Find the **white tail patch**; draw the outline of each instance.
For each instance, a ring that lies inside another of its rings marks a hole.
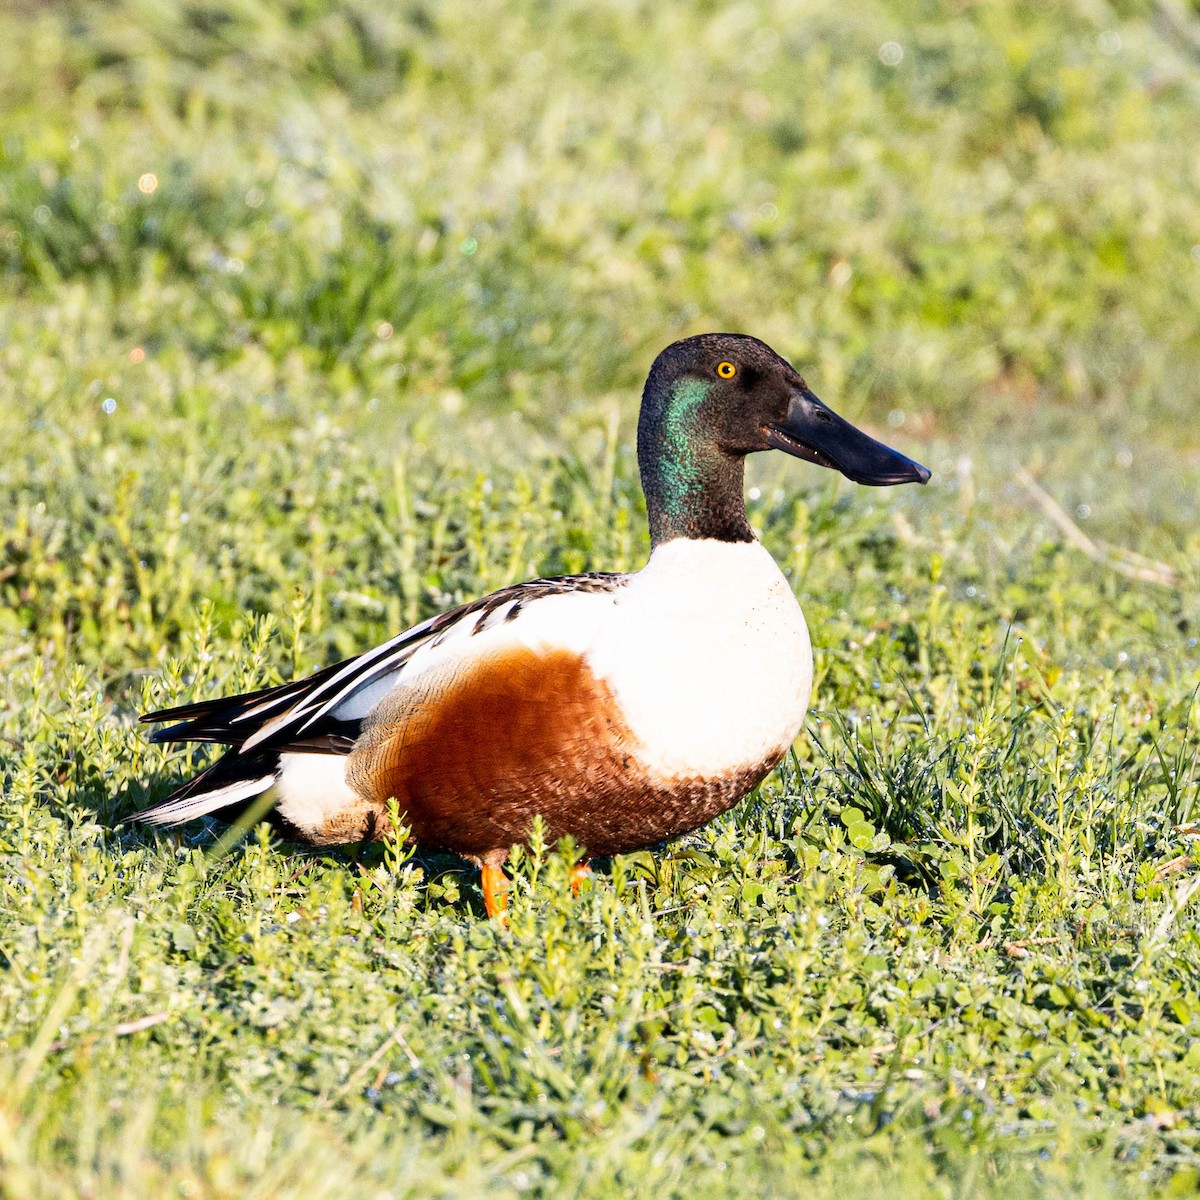
[[[340,755],[286,752],[280,756],[277,812],[301,832],[313,837],[318,836],[328,821],[363,804],[363,799],[346,783],[345,770],[348,759]]]
[[[273,773],[256,779],[238,781],[207,791],[202,791],[164,804],[136,815],[134,819],[151,825],[162,826],[178,825],[211,813],[237,802],[251,798],[268,790],[277,780]]]

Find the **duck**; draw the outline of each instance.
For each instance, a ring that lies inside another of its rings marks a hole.
[[[713,333],[679,339],[656,356],[645,382],[637,427],[637,458],[649,525],[650,554],[640,570],[532,579],[439,613],[371,649],[291,683],[147,713],[142,722],[166,725],[149,739],[155,743],[213,742],[228,748],[220,759],[133,819],[151,826],[175,826],[204,817],[235,820],[255,804],[288,839],[320,847],[393,837],[397,811],[417,848],[455,853],[478,866],[487,916],[504,921],[509,886],[504,867],[512,846],[526,842],[537,817],[551,843],[570,836],[585,857],[611,856],[664,843],[705,825],[746,796],[778,765],[797,738],[808,709],[813,677],[812,646],[803,614],[785,575],[751,529],[744,500],[744,468],[748,455],[775,449],[874,487],[929,481],[930,470],[865,433],[820,401],[793,365],[762,341],[745,334]]]

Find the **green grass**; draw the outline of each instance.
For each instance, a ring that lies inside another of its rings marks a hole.
[[[878,4],[381,4],[216,0],[175,9],[119,0],[6,10],[0,28],[0,1196],[523,1196],[1186,1195],[1200,1187],[1200,323],[1200,72],[1188,5]],[[636,567],[648,548],[631,446],[638,387],[654,353],[672,337],[713,327],[756,332],[799,363],[820,395],[935,468],[931,487],[872,493],[776,455],[754,464],[751,518],[800,594],[817,645],[817,700],[793,759],[738,809],[680,844],[615,860],[573,901],[564,854],[543,845],[518,858],[509,932],[482,921],[477,881],[457,861],[374,848],[321,854],[199,825],[171,837],[120,824],[202,761],[147,745],[137,711],[284,679],[355,651],[448,604],[537,573]],[[1163,560],[1179,573],[1174,587],[1135,581],[1076,550],[1012,476],[1031,469],[1089,536]]]

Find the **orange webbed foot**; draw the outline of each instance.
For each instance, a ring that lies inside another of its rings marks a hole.
[[[481,866],[481,881],[485,905],[488,917],[494,920],[498,920],[502,927],[507,927],[507,913],[510,884],[501,866],[485,863]]]
[[[584,882],[591,877],[592,871],[587,860],[583,860],[572,867],[569,876],[569,880],[573,896],[577,898]]]

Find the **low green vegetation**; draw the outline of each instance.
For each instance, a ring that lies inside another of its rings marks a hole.
[[[216,0],[176,7],[116,0],[7,9],[0,26],[0,1197],[515,1196],[1190,1195],[1200,1187],[1200,300],[1200,14],[1185,4],[752,3],[716,6]],[[930,487],[873,493],[777,455],[753,466],[751,518],[801,596],[817,649],[818,697],[794,757],[737,810],[678,844],[605,863],[577,900],[566,886],[571,850],[537,845],[517,858],[510,930],[486,923],[475,877],[457,861],[378,846],[321,853],[200,823],[172,836],[122,825],[205,758],[147,746],[138,711],[285,679],[356,651],[444,606],[534,574],[637,566],[648,548],[631,444],[639,384],[655,352],[674,336],[715,327],[758,333],[801,366],[819,395],[933,467]]]

